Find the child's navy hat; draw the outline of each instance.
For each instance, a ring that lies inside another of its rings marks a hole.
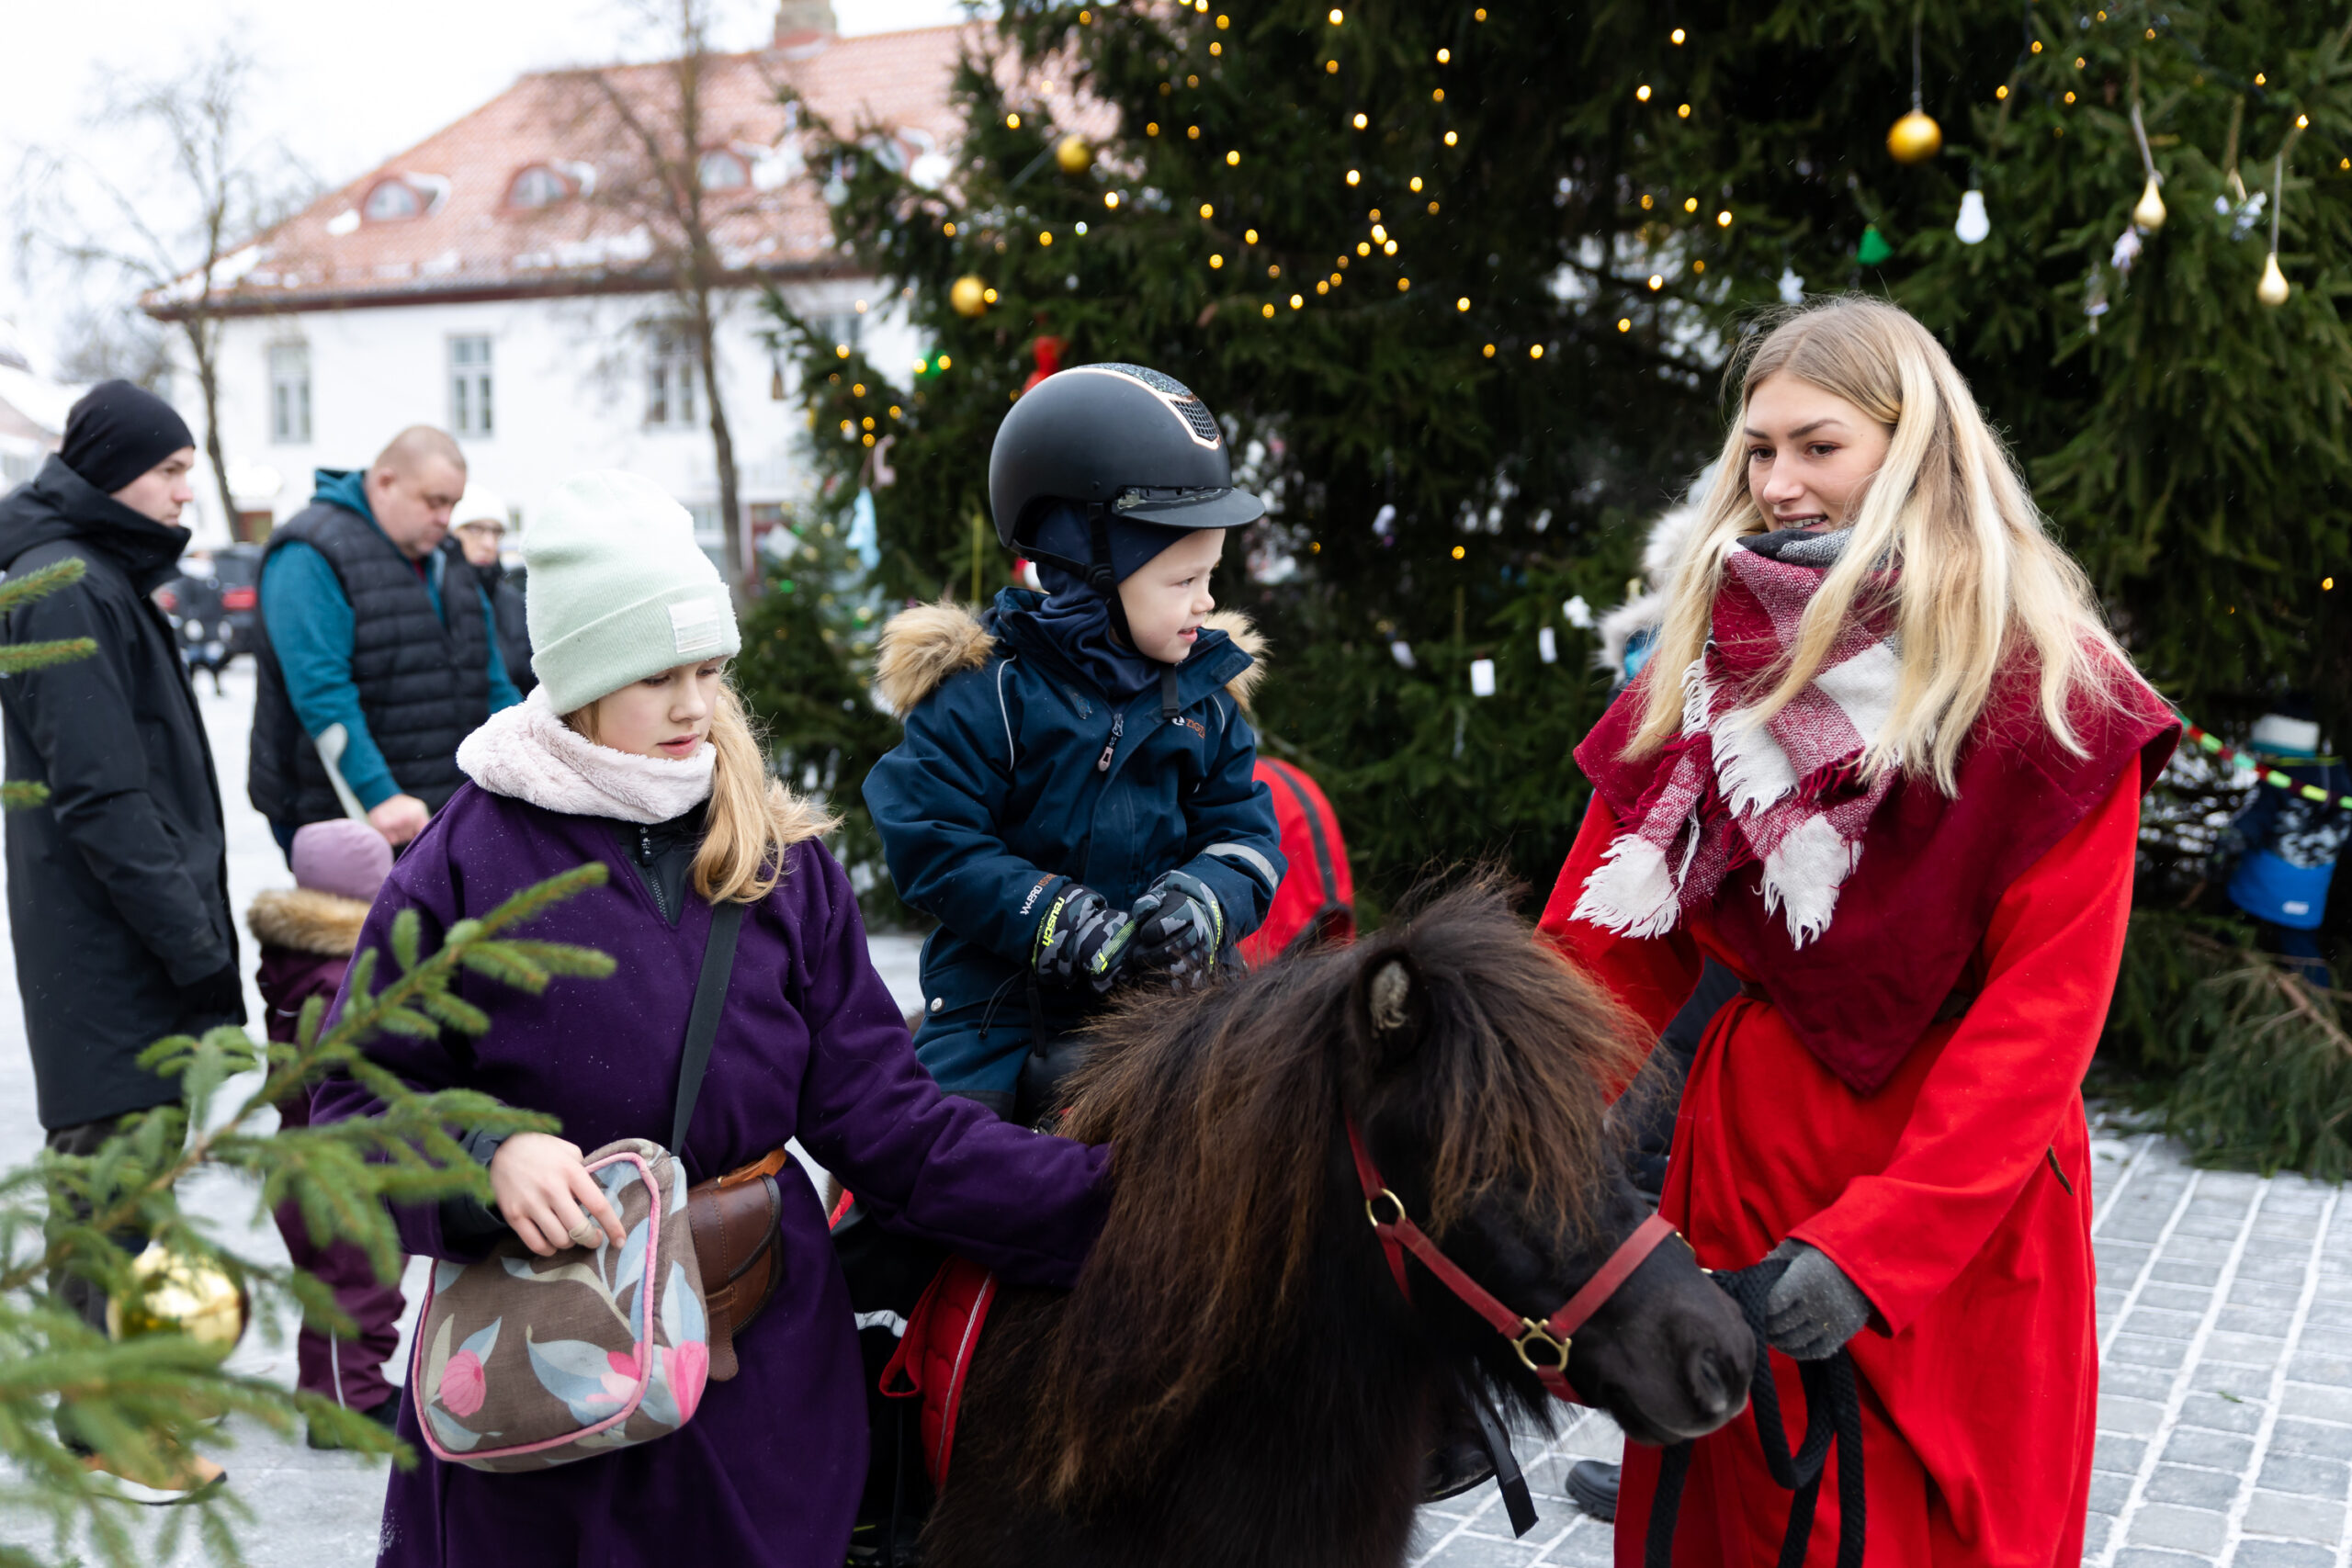
[[[1106,539],[1112,580],[1121,582],[1193,531],[1113,514],[1107,521]],[[1059,565],[1066,561],[1089,562],[1091,549],[1088,519],[1083,508],[1065,502],[1049,509],[1032,530],[1028,551],[1041,561]],[[1083,571],[1071,573],[1083,579]]]

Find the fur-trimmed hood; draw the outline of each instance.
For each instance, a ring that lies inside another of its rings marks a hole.
[[[1594,665],[1622,682],[1626,650],[1633,638],[1645,631],[1655,632],[1661,626],[1667,611],[1667,596],[1676,570],[1695,542],[1702,514],[1699,487],[1694,485],[1691,498],[1666,511],[1652,523],[1643,553],[1643,590],[1601,617],[1597,626],[1601,644],[1593,656]]]
[[[996,639],[971,607],[948,599],[903,610],[888,623],[879,640],[873,687],[883,705],[895,714],[904,716],[955,674],[985,667],[996,648]],[[1226,683],[1226,690],[1246,708],[1263,672],[1267,641],[1246,615],[1234,611],[1218,611],[1204,618],[1204,628],[1223,632],[1252,661]]]
[[[317,890],[299,888],[265,890],[254,898],[247,912],[247,926],[260,944],[325,956],[349,956],[354,953],[370,905]]]

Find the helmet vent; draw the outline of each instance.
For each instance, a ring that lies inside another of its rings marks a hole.
[[[1121,374],[1139,381],[1155,392],[1186,421],[1195,440],[1212,447],[1223,442],[1223,431],[1201,400],[1185,386],[1165,374],[1142,366],[1115,362],[1092,365],[1084,368]]]

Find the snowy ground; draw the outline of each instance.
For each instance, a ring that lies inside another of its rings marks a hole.
[[[2352,1536],[2346,1528],[2352,1477],[2352,1214],[2337,1190],[2301,1180],[2191,1171],[2159,1140],[2102,1138],[2094,1145],[2103,1373],[2099,1439],[2086,1563],[2099,1568],[2171,1568],[2226,1563],[2241,1568],[2352,1568]],[[361,1568],[374,1558],[386,1462],[312,1450],[246,1426],[228,1459],[233,1487],[257,1517],[243,1533],[255,1568]],[[1522,1441],[1520,1451],[1543,1519],[1524,1540],[1513,1541],[1492,1487],[1425,1511],[1411,1559],[1417,1568],[1510,1568],[1610,1562],[1609,1528],[1580,1517],[1561,1491],[1566,1466],[1581,1457],[1614,1457],[1621,1441],[1605,1416],[1585,1416],[1551,1442]],[[228,805],[232,894],[240,913],[259,890],[291,881],[266,826],[243,801],[244,757],[253,692],[250,664],[240,664],[217,697],[206,682],[201,697]],[[26,1158],[40,1140],[7,945],[0,942],[0,1165]],[[275,1231],[246,1190],[223,1181],[195,1184],[186,1201],[257,1254],[283,1256]],[[291,1325],[262,1323],[236,1352],[240,1367],[293,1382]],[[876,964],[910,1011],[919,1000],[914,941],[884,935],[872,942]],[[0,1545],[46,1546],[33,1522],[0,1513]],[[422,1265],[411,1265],[412,1303]]]

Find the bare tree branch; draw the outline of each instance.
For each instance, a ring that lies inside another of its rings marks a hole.
[[[132,130],[158,148],[167,175],[150,184],[127,184],[84,154],[37,147],[28,152],[15,178],[10,214],[19,273],[28,278],[38,265],[103,276],[106,286],[152,301],[186,346],[203,402],[205,441],[225,523],[233,533],[238,520],[220,431],[219,349],[222,303],[237,281],[239,247],[309,198],[317,184],[286,148],[248,135],[243,107],[258,89],[254,62],[234,42],[224,41],[176,76],[130,82],[108,94],[93,124]]]

